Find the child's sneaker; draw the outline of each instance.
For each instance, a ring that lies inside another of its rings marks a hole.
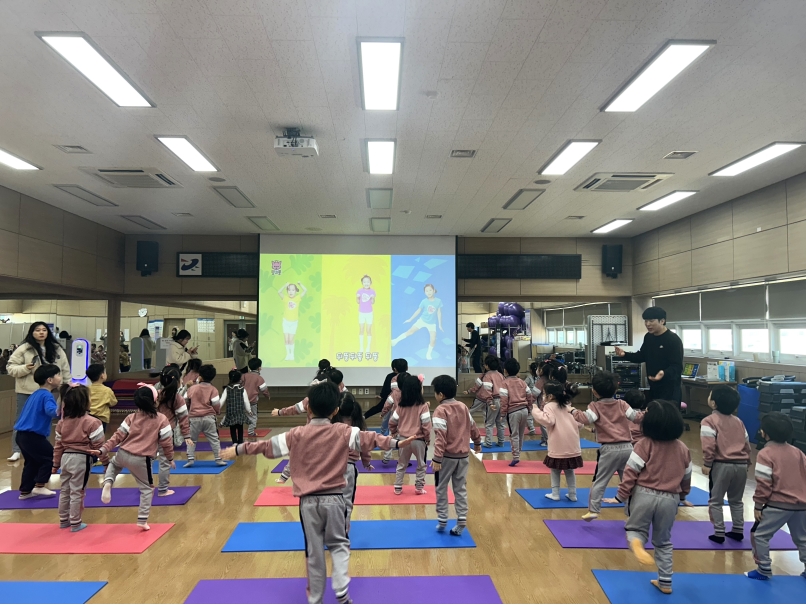
[[[745,535],[741,532],[732,531],[725,533],[726,537],[736,541],[743,541]]]
[[[425,488],[417,488],[419,489],[415,489],[415,495],[425,495],[427,492]]]
[[[87,528],[88,526],[87,524],[82,522],[80,525],[71,527],[71,533],[79,532],[80,531]]]
[[[577,502],[577,498],[576,494],[567,493],[565,496],[569,501],[573,502]]]
[[[505,445],[505,441],[500,441],[496,443],[498,447],[503,447]]]
[[[189,458],[188,459],[184,464],[184,468],[188,468],[194,466],[195,462],[195,459]]]
[[[508,466],[511,467],[515,467],[521,461],[518,459],[513,459]]]
[[[59,527],[61,529],[67,529],[71,527],[69,521],[67,522],[60,522]]]
[[[395,486],[394,490],[394,494],[400,496],[398,495],[402,495],[402,487],[399,487]]]
[[[216,458],[215,463],[217,466],[227,466],[227,462],[223,460],[219,459],[217,459]]]
[[[551,500],[554,501],[559,501],[560,499],[559,495],[556,495],[552,493],[548,493],[544,495],[546,498]]]
[[[140,529],[144,531],[148,531],[150,530],[150,526],[146,522],[140,523],[138,521],[137,525]]]
[[[659,580],[654,579],[649,582],[654,586],[661,592],[668,595],[672,593],[672,589],[670,585],[661,584]]]
[[[439,522],[436,528],[436,531],[439,532],[444,532],[446,528],[447,524],[447,522]]]
[[[483,444],[483,447],[489,448],[493,447],[491,442],[489,442],[489,443],[485,441]]]
[[[454,536],[460,536],[463,532],[465,530],[466,526],[462,525],[456,525],[450,530],[450,534]]]
[[[761,573],[757,570],[753,570],[744,573],[749,579],[767,581],[771,578]],[[800,574],[805,577],[806,572],[803,573],[805,574]]]

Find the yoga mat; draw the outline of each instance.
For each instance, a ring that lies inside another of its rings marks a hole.
[[[393,459],[385,466],[380,459],[373,459],[372,463],[373,471],[367,471],[360,460],[355,463],[359,473],[368,473],[372,474],[383,473],[396,473],[397,460]],[[271,473],[282,473],[289,462],[288,460],[282,460],[277,466],[272,469]],[[405,472],[411,474],[416,473],[416,464],[414,460],[410,460]],[[430,461],[428,460],[426,470],[427,474],[433,474],[433,469]],[[293,477],[293,468],[292,470],[292,479]]]
[[[371,521],[352,521],[350,529],[351,550],[433,549],[438,548],[476,548],[468,529],[460,536],[450,535],[448,530],[456,523],[450,523],[445,532],[436,532],[437,520],[373,520]],[[256,523],[239,523],[222,549],[222,552],[255,552],[304,551],[304,538],[300,522],[272,522]]]
[[[404,485],[402,494],[397,496],[394,492],[394,487],[390,485],[374,486],[357,486],[354,505],[408,505],[415,504],[436,505],[436,495],[434,486],[427,486],[425,495],[416,495],[414,485]],[[298,506],[299,499],[292,495],[292,487],[266,487],[256,501],[254,506]],[[454,503],[454,494],[449,490],[449,503]]]
[[[110,504],[103,504],[100,498],[102,490],[98,488],[87,488],[85,497],[84,508],[139,507],[140,492],[138,488],[125,487],[112,489],[112,500]],[[36,497],[24,500],[18,500],[19,491],[13,490],[0,493],[0,509],[10,510],[15,509],[58,509],[59,490],[55,490],[57,495],[49,497]],[[193,486],[186,487],[179,486],[170,488],[176,493],[170,496],[158,497],[155,490],[153,499],[152,506],[169,506],[186,504],[190,499],[201,487]]]
[[[482,462],[485,468],[488,473],[511,474],[537,474],[550,475],[550,469],[541,461],[527,460],[523,460],[515,467],[509,467],[510,460],[483,460]],[[596,461],[583,461],[583,467],[575,469],[576,476],[585,475],[594,475],[596,467]]]
[[[350,584],[350,598],[356,603],[413,604],[441,603],[446,604],[469,604],[502,603],[490,576],[425,576],[407,577],[352,577]],[[249,579],[205,580],[199,581],[185,601],[189,604],[222,604],[233,603],[256,604],[298,604],[307,603],[306,592],[307,578],[282,578],[278,579]],[[337,603],[329,578],[324,598],[325,603]]]
[[[182,460],[175,460],[177,469],[171,469],[171,475],[219,474],[230,467],[234,461],[227,461],[227,466],[217,466],[213,460],[196,460],[194,466],[187,468],[184,467],[186,461]],[[92,466],[92,474],[104,474],[106,469],[102,466]],[[152,464],[152,473],[156,479],[159,469],[159,463],[155,460]],[[128,470],[124,468],[121,474],[130,474]]]
[[[544,496],[551,493],[551,489],[516,489],[517,493],[534,509],[588,509],[589,488],[577,488],[577,502],[571,502],[565,496],[568,492],[567,488],[561,488],[560,493],[560,501],[554,501]],[[693,487],[687,499],[696,506],[708,506],[709,493],[699,488]],[[610,487],[606,489],[604,497],[611,498],[616,496],[618,487]],[[602,508],[623,508],[623,504],[610,504],[602,502]]]
[[[37,523],[3,523],[2,529],[3,538],[0,542],[0,553],[9,554],[140,554],[152,545],[173,527],[174,523],[150,523],[151,531],[143,531],[134,524],[135,515],[132,515],[132,524],[89,524],[87,528],[77,533],[72,533],[67,529],[60,529],[58,523],[43,524]]]
[[[689,604],[704,603],[727,604],[755,604],[759,603],[780,604],[804,602],[806,580],[799,576],[775,576],[769,581],[752,580],[741,574],[675,573],[673,579],[673,594],[665,595],[649,583],[651,579],[657,579],[657,574],[653,572],[619,571],[610,570],[593,570],[593,573],[610,602],[616,604],[640,603],[655,604]]]
[[[272,428],[256,428],[256,437],[265,437],[272,432]],[[219,435],[228,435],[229,431],[228,427],[219,427]],[[246,425],[244,425],[244,438],[246,439],[248,436],[248,430]],[[206,439],[206,437],[203,433],[199,435],[199,439]]]
[[[478,429],[481,436],[486,436],[486,427],[479,427]],[[509,428],[505,428],[505,436],[510,436],[510,432]],[[496,427],[493,430],[493,435],[497,435],[498,432]],[[538,436],[540,435],[539,430],[537,430],[536,435]],[[528,434],[528,429],[527,431],[527,436]]]
[[[545,524],[563,548],[628,549],[624,527],[626,521],[614,521],[596,520],[591,522],[580,520],[544,520]],[[717,544],[707,539],[713,532],[713,525],[708,521],[676,521],[672,530],[672,540],[674,548],[680,550],[707,550],[712,551],[751,550],[750,533],[753,524],[748,521],[745,525],[745,539],[741,542],[727,538],[724,544]],[[770,550],[796,550],[791,535],[779,530],[770,542]],[[651,539],[646,545],[647,550],[652,548]]]
[[[0,581],[0,604],[84,604],[106,585],[105,581],[96,582],[62,581]]]
[[[503,445],[499,446],[496,444],[489,446],[482,445],[482,453],[506,453],[511,452],[511,443],[507,440]],[[539,439],[528,439],[524,441],[521,451],[547,451],[547,447],[540,445]],[[597,449],[601,446],[597,443],[581,438],[580,443],[581,449]],[[474,446],[471,441],[470,446],[472,451]]]

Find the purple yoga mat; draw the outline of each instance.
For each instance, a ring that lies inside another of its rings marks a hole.
[[[544,520],[545,524],[563,548],[620,549],[628,549],[625,531],[625,522],[596,520],[591,522],[580,520]],[[745,524],[745,539],[741,542],[728,539],[722,545],[712,542],[707,537],[713,533],[713,525],[707,521],[679,521],[674,524],[672,531],[672,542],[675,549],[684,550],[710,550],[715,551],[738,550],[751,550],[750,533],[753,524],[749,522]],[[771,540],[770,545],[771,550],[795,550],[795,546],[789,534],[780,530]],[[651,539],[646,546],[647,550],[652,548]]]
[[[102,489],[98,488],[90,488],[86,490],[84,508],[139,507],[140,492],[138,488],[128,488],[112,488],[112,502],[107,505],[102,503],[100,498]],[[19,491],[13,490],[0,493],[0,509],[58,509],[59,490],[56,490],[56,495],[51,497],[37,497],[24,500],[18,500]],[[190,499],[201,487],[193,486],[182,487],[178,486],[170,488],[176,492],[169,496],[159,497],[155,494],[152,501],[152,506],[162,506],[185,505]]]
[[[355,463],[359,473],[367,473],[371,474],[382,473],[396,473],[397,461],[392,459],[388,464],[384,465],[380,459],[375,459],[372,463],[374,470],[370,471],[365,470],[362,462],[358,461]],[[289,461],[283,460],[270,472],[275,473],[282,473]],[[405,472],[410,474],[416,472],[416,464],[412,459],[409,464]],[[429,475],[434,473],[430,460],[428,461],[426,471]],[[293,477],[293,469],[292,474]]]
[[[417,604],[442,603],[451,604],[502,603],[490,576],[421,576],[417,577],[353,577],[350,583],[350,597],[356,603]],[[307,578],[285,578],[281,579],[254,579],[200,580],[184,603],[193,604],[233,603],[258,604],[307,603],[306,592]],[[324,599],[325,603],[337,603],[328,578]]]

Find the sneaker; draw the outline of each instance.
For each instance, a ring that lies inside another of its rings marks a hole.
[[[65,522],[65,523],[60,522],[59,527],[61,529],[69,529],[71,526],[69,522]]]
[[[532,436],[536,435],[536,431],[534,430],[530,430],[529,432],[528,430],[528,435]]]
[[[140,529],[144,531],[149,531],[150,529],[150,525],[149,527],[148,523],[139,523],[138,521],[137,525]]]
[[[770,577],[765,575],[761,573],[757,570],[753,570],[748,572],[745,572],[745,576],[751,579],[756,580],[766,581],[770,580]],[[805,577],[806,572],[803,573],[805,574],[800,574]]]
[[[87,528],[88,526],[87,524],[82,522],[80,525],[71,527],[71,533],[79,532],[80,531]]]
[[[649,582],[658,589],[658,590],[664,594],[672,594],[672,590],[671,586],[665,585],[660,584],[659,580],[654,579]]]
[[[398,496],[402,495],[402,487],[400,488],[395,488],[394,490],[394,494]]]
[[[505,441],[499,441],[497,444],[498,447],[503,447],[505,445]]]
[[[464,531],[466,527],[467,526],[461,525],[456,525],[450,530],[450,534],[454,536],[460,536]]]
[[[427,492],[425,488],[418,488],[420,489],[415,489],[415,495],[425,495]]]
[[[547,447],[547,441],[545,440],[541,440],[539,444],[539,445],[543,447]]]
[[[35,496],[43,496],[48,497],[56,495],[56,492],[45,487],[34,487],[31,493]]]
[[[34,494],[29,492],[24,494],[22,492],[18,497],[19,500],[26,500],[34,497]]]
[[[518,463],[519,465],[520,459],[513,459],[508,466],[513,467],[517,466]]]
[[[104,483],[102,491],[101,499],[104,504],[109,504],[111,501],[111,497],[112,481]]]
[[[215,460],[215,464],[218,466],[227,466],[227,462],[220,459],[216,459],[218,460]]]
[[[551,500],[554,501],[559,501],[560,499],[559,495],[555,495],[551,493],[548,493],[544,495],[546,498]]]
[[[577,496],[574,494],[567,493],[565,496],[569,501],[573,502],[577,502]]]
[[[188,468],[194,466],[195,462],[195,460],[193,459],[189,459],[185,462],[184,467],[184,468]]]
[[[492,444],[493,443],[484,442],[483,445],[483,447],[489,448],[493,447]]]
[[[436,528],[436,531],[439,532],[444,532],[446,528],[447,524],[448,523],[439,523]]]
[[[169,489],[163,492],[157,491],[157,496],[159,497],[163,497],[170,496],[175,494],[174,490]]]
[[[583,521],[590,522],[598,518],[598,513],[594,513],[589,511],[589,512],[585,514],[581,517]]]
[[[6,459],[10,462],[15,462],[20,460],[21,456],[20,452],[14,452],[11,456]]]

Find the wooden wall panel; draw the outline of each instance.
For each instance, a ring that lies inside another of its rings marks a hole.
[[[731,204],[721,204],[691,217],[691,245],[693,249],[731,240],[733,236],[733,212]]]
[[[788,232],[787,236],[788,248],[788,271],[799,271],[806,270],[806,221],[801,221],[796,223],[788,225]]]
[[[577,280],[543,280],[525,279],[520,281],[522,295],[537,296],[573,296],[577,294]]]
[[[55,284],[62,284],[62,262],[63,246],[20,235],[19,244],[18,275],[27,279]]]
[[[0,215],[2,218],[2,229],[16,233],[19,233],[20,206],[21,200],[21,194],[13,190],[0,186]]]
[[[691,238],[690,219],[686,218],[665,226],[658,229],[658,236],[659,258],[683,252],[691,249]]]
[[[784,181],[748,194],[732,201],[733,215],[733,236],[736,238],[785,225],[787,220],[786,197],[786,187]]]
[[[786,181],[787,222],[791,223],[806,220],[806,173],[793,177]]]
[[[96,255],[67,247],[63,247],[62,270],[62,284],[67,285],[91,289],[96,287]]]
[[[577,241],[573,238],[520,238],[520,254],[577,254]]]
[[[734,279],[741,279],[786,273],[788,269],[787,244],[787,227],[781,227],[734,239]]]
[[[0,275],[4,275],[14,277],[18,276],[18,263],[19,235],[10,231],[0,230]]]
[[[660,258],[658,262],[659,281],[661,289],[676,289],[690,287],[692,284],[691,257],[691,250],[674,255]]]
[[[62,246],[64,234],[64,214],[62,210],[25,195],[21,195],[20,216],[20,223],[19,230],[20,234],[34,239],[41,240]]]
[[[659,291],[659,273],[658,268],[659,262],[658,259],[634,265],[633,270],[633,293],[638,294],[653,293]]]
[[[692,250],[691,264],[692,278],[692,285],[696,286],[730,281],[734,279],[733,262],[733,241],[727,241]]]
[[[521,295],[521,280],[507,279],[468,279],[470,280],[459,280],[464,283],[464,294],[468,296],[491,296],[498,298],[508,296],[517,296]]]
[[[631,265],[623,265],[623,272],[616,278],[611,278],[604,275],[601,270],[601,266],[582,266],[582,279],[577,283],[576,294],[580,296],[588,296],[601,295],[609,297],[631,296],[633,288],[633,266]]]
[[[643,263],[652,260],[658,259],[659,241],[658,230],[654,230],[633,238],[633,243],[634,253],[633,258],[634,264]]]
[[[62,245],[67,248],[79,250],[93,255],[97,255],[97,240],[98,224],[73,214],[69,213],[63,213],[64,229]]]
[[[521,254],[521,249],[520,238],[490,237],[487,238],[477,237],[471,238],[464,238],[464,254],[483,254],[487,253],[496,254]]]

